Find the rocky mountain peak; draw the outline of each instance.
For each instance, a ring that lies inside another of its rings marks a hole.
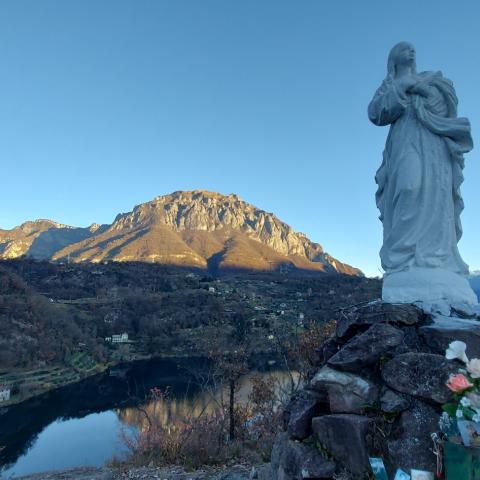
[[[151,227],[159,224],[167,226],[177,232],[192,230],[211,232],[228,229],[239,230],[250,238],[268,246],[277,252],[286,255],[298,255],[317,262],[324,252],[320,244],[312,242],[303,234],[295,232],[290,226],[280,220],[273,214],[260,209],[242,200],[236,194],[224,195],[219,193],[202,190],[193,191],[178,191],[168,195],[157,197],[153,200],[136,206],[131,212],[117,216],[112,226],[114,230],[133,229],[144,227]]]
[[[297,232],[274,215],[244,201],[236,194],[223,194],[206,190],[180,191],[156,197],[151,201],[135,206],[131,212],[119,214],[111,225],[92,224],[90,227],[79,229],[44,220],[22,224],[21,233],[14,238],[9,233],[20,230],[3,231],[3,248],[0,234],[0,256],[11,258],[20,254],[40,255],[44,258],[62,259],[68,256],[73,261],[147,261],[205,268],[237,268],[269,270],[289,265],[294,268],[354,274],[360,274],[359,270],[344,264],[324,252],[321,245],[310,240],[305,234]],[[39,222],[48,222],[49,227],[38,230]],[[30,236],[36,227],[38,232]]]
[[[26,234],[32,233],[40,231],[44,231],[51,228],[72,228],[72,227],[47,219],[37,219],[32,221],[27,221],[23,223],[17,228]]]

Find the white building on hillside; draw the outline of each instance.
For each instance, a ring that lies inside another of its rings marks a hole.
[[[128,334],[127,333],[123,333],[120,335],[121,334],[116,334],[112,335],[112,340],[111,338],[112,343],[127,343],[129,340]]]
[[[0,385],[0,402],[8,401],[10,399],[11,393],[11,388],[6,385]]]

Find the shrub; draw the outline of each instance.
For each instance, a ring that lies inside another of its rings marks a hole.
[[[279,404],[275,399],[276,390],[273,378],[264,379],[259,376],[252,379],[252,390],[246,403],[236,402],[234,410],[235,420],[235,431],[234,440],[230,440],[230,414],[228,402],[223,402],[223,394],[213,400],[199,412],[193,405],[190,412],[172,421],[159,415],[154,415],[146,408],[138,407],[145,420],[139,429],[134,431],[123,430],[121,434],[122,440],[129,452],[127,463],[138,465],[152,464],[159,465],[179,464],[192,468],[204,465],[222,464],[234,459],[249,459],[255,461],[268,461],[275,434],[280,424]],[[161,411],[173,411],[173,401],[168,390],[152,389],[148,402],[159,402]]]

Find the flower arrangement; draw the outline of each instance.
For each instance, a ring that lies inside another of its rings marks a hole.
[[[446,385],[454,394],[452,402],[446,404],[442,407],[444,411],[439,423],[440,428],[447,437],[448,440],[454,443],[462,443],[466,446],[480,446],[480,359],[476,358],[469,360],[466,354],[467,347],[465,343],[457,340],[449,344],[444,357],[450,360],[458,359],[465,364],[465,368],[459,369],[458,373],[451,375],[446,384]]]

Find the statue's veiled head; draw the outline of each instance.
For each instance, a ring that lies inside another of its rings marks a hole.
[[[398,43],[391,49],[388,57],[388,61],[387,65],[388,75],[395,77],[397,72],[397,66],[410,66],[412,73],[416,73],[416,52],[415,48],[411,43],[403,41]]]

